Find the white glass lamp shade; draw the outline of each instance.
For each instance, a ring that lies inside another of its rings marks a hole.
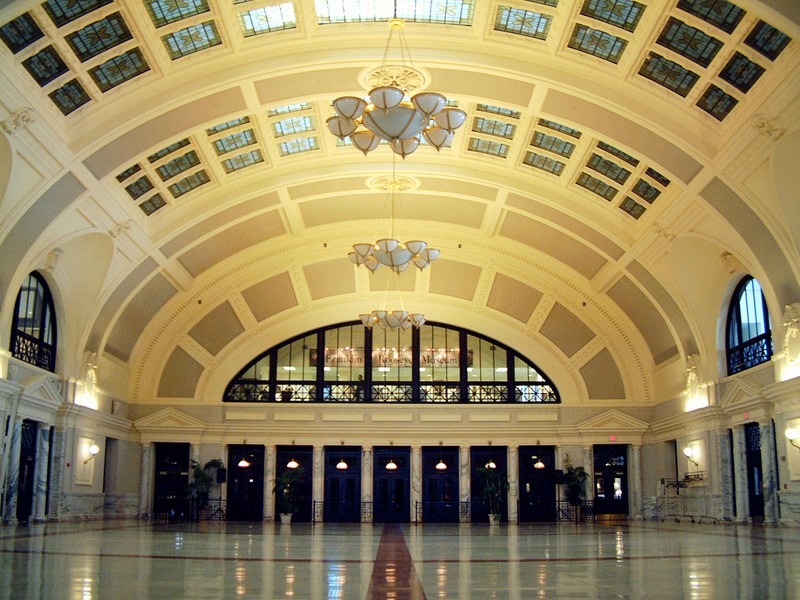
[[[365,259],[371,255],[375,249],[374,245],[370,243],[358,243],[353,245],[353,249],[356,254],[361,258]]]
[[[381,138],[376,135],[372,132],[367,130],[359,130],[361,131],[356,131],[350,135],[350,139],[353,146],[360,150],[365,155],[377,148],[381,141]]]
[[[425,320],[424,314],[420,313],[411,313],[408,318],[410,323],[414,326],[418,328],[423,324],[424,324]]]
[[[415,151],[419,147],[420,141],[418,137],[410,137],[412,138],[400,139],[394,139],[389,142],[391,149],[397,154],[404,158]]]
[[[350,96],[346,96],[335,99],[333,102],[333,107],[337,114],[345,118],[354,120],[360,117],[363,113],[367,106],[366,101],[361,98]]]
[[[326,125],[331,133],[340,139],[343,139],[355,132],[359,124],[354,120],[338,115],[337,116],[333,116],[326,120]]]
[[[464,124],[467,114],[462,110],[455,108],[449,107],[442,110],[441,112],[434,116],[434,120],[437,125],[447,130],[452,131]]]
[[[405,246],[400,245],[398,241],[393,239],[383,239],[376,242],[378,249],[373,252],[373,256],[379,263],[392,268],[408,263],[412,259],[413,255]]]
[[[427,128],[422,132],[428,144],[434,147],[438,151],[442,148],[450,147],[454,136],[454,132],[443,128],[437,125],[434,125]]]
[[[440,250],[433,248],[426,248],[426,249],[414,257],[413,260],[414,264],[420,269],[424,269],[426,267],[440,255]]]
[[[407,311],[402,310],[398,310],[387,314],[386,318],[386,322],[388,326],[392,328],[396,328],[401,327],[406,320],[408,316]]]
[[[446,97],[441,94],[433,92],[424,92],[415,95],[410,99],[418,111],[428,117],[438,114],[444,108],[447,101]]]
[[[375,107],[384,111],[388,111],[397,106],[402,102],[405,94],[401,89],[389,86],[383,86],[372,89],[369,93],[370,100]]]
[[[364,126],[378,136],[388,141],[396,139],[405,139],[419,135],[428,122],[427,118],[410,105],[402,104],[387,111],[375,110],[369,110],[364,113],[363,120]]]
[[[405,246],[415,255],[417,255],[424,251],[427,246],[426,242],[419,240],[406,241]]]

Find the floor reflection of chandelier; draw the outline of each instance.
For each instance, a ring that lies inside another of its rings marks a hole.
[[[390,32],[381,66],[370,73],[367,81],[375,85],[368,94],[368,100],[354,96],[342,96],[331,102],[336,115],[329,118],[326,123],[330,131],[341,140],[349,138],[353,146],[366,154],[377,148],[381,141],[386,141],[394,152],[404,158],[418,148],[423,138],[438,151],[451,145],[455,130],[465,122],[467,115],[462,109],[447,106],[448,100],[444,95],[434,92],[420,92],[408,98],[408,94],[419,88],[424,81],[422,74],[411,65],[406,65],[406,59],[411,62],[403,33],[404,23],[401,19],[394,18],[389,21]],[[398,34],[402,65],[385,64],[395,32]]]

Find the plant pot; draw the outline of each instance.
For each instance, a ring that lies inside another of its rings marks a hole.
[[[292,514],[290,513],[282,513],[278,516],[280,516],[280,520],[281,524],[290,524],[291,522]]]

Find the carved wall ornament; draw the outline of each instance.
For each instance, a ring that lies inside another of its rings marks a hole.
[[[785,354],[790,362],[800,357],[800,302],[785,306],[783,316],[783,324],[785,328],[783,347]]]
[[[35,121],[35,113],[30,108],[21,108],[12,113],[6,118],[0,121],[0,129],[7,134],[10,135],[14,134],[20,128],[26,127]]]
[[[779,140],[785,134],[785,129],[779,127],[762,115],[756,115],[753,120],[753,127],[759,131],[763,135],[775,141]]]

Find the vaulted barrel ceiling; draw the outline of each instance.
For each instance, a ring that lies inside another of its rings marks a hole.
[[[798,298],[798,227],[788,199],[797,176],[774,166],[797,164],[799,7],[793,2],[574,0],[491,2],[423,0],[397,2],[413,62],[427,83],[468,114],[451,147],[438,152],[428,145],[397,161],[386,145],[366,156],[328,133],[325,124],[337,95],[365,96],[364,74],[383,60],[391,2],[274,2],[53,0],[9,3],[0,10],[4,124],[11,143],[3,147],[4,178],[2,278],[6,316],[24,274],[36,267],[48,270],[61,310],[62,361],[77,375],[87,352],[97,352],[101,387],[114,396],[141,402],[218,402],[229,379],[263,349],[314,327],[352,320],[388,299],[433,320],[468,328],[504,341],[533,359],[557,385],[565,402],[650,404],[671,398],[682,389],[686,357],[698,354],[705,377],[717,375],[719,316],[736,273],[750,272],[761,280],[774,313]],[[394,168],[403,182],[396,225],[401,239],[424,239],[443,252],[430,269],[393,274],[356,268],[346,259],[353,243],[390,234],[387,182]]]

